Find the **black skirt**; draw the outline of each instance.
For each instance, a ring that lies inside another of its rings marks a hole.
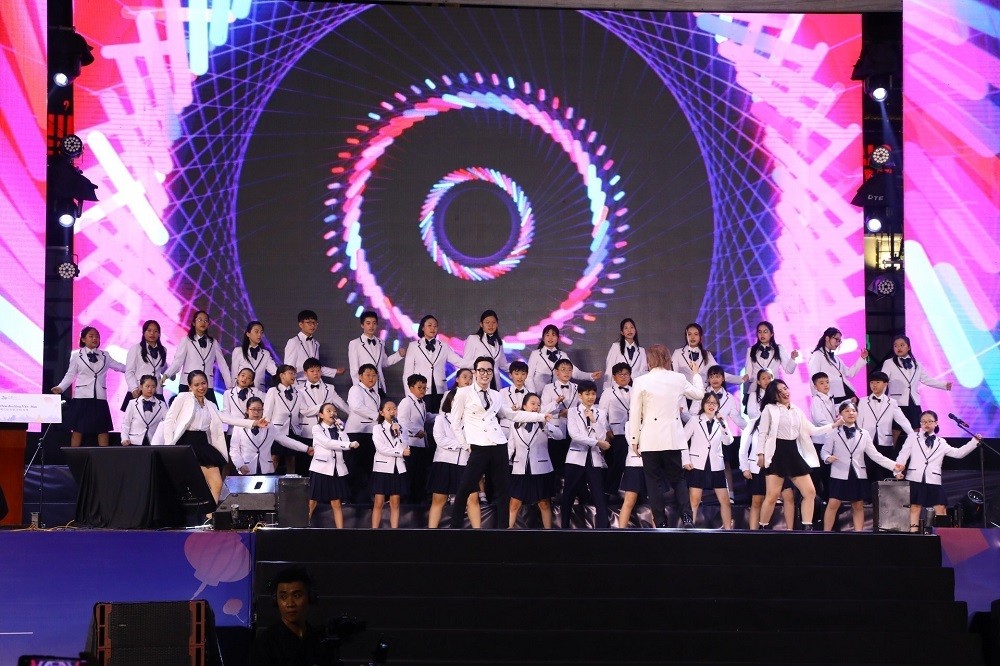
[[[796,440],[777,439],[775,451],[770,466],[765,471],[765,475],[774,475],[786,478],[810,475],[810,467],[802,457],[798,450]]]
[[[555,493],[555,472],[549,472],[538,475],[534,474],[512,474],[510,478],[510,497],[516,499],[525,504],[534,504],[542,500],[551,500]]]
[[[215,467],[222,468],[226,466],[228,462],[224,456],[211,444],[206,431],[189,431],[184,433],[177,442],[178,445],[183,445],[190,446],[195,454],[197,461],[203,467]]]
[[[393,473],[373,472],[371,482],[373,495],[382,495],[386,496],[399,495],[406,495],[409,491],[409,484],[407,474],[394,471]]]
[[[633,492],[638,494],[640,498],[646,496],[646,489],[644,468],[636,466],[626,466],[624,470],[619,489],[622,492]]]
[[[709,462],[704,470],[692,469],[687,472],[687,481],[689,488],[696,488],[704,490],[718,489],[727,487],[725,475],[724,471],[712,471]]]
[[[63,426],[72,431],[83,434],[101,434],[110,432],[113,427],[107,400],[95,398],[73,398],[63,406]]]
[[[762,473],[752,474],[751,479],[746,481],[747,487],[747,492],[752,496],[762,496],[766,495],[766,487],[765,474]]]
[[[942,485],[910,481],[910,499],[911,505],[918,505],[922,507],[926,507],[947,504],[947,499]]]
[[[331,476],[313,471],[310,475],[310,482],[311,492],[310,499],[319,502],[328,502],[350,498],[350,491],[346,476]]]
[[[867,501],[871,500],[871,480],[858,478],[853,466],[851,464],[848,479],[839,479],[831,478],[829,482],[829,497],[835,499],[845,502]]]
[[[464,469],[464,467],[457,464],[449,463],[441,461],[433,462],[429,475],[428,490],[433,494],[448,495],[457,494]]]

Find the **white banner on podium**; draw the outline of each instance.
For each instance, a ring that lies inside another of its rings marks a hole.
[[[0,423],[61,423],[62,419],[61,405],[63,401],[62,396],[54,394],[26,394],[0,393]]]

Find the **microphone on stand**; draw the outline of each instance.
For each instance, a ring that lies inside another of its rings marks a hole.
[[[948,413],[947,417],[957,423],[956,424],[965,429],[969,429],[971,426],[965,421],[952,413]]]

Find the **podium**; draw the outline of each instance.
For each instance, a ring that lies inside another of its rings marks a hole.
[[[22,525],[23,505],[23,474],[25,466],[26,430],[23,426],[15,428],[0,428],[0,514],[3,514],[2,505],[6,504],[8,510],[6,514],[0,521],[0,525]]]
[[[131,446],[127,447],[65,447],[61,449],[80,488],[77,501],[76,522],[84,526],[119,529],[178,527],[202,523],[206,514],[213,510],[216,504],[193,451],[187,446]]]

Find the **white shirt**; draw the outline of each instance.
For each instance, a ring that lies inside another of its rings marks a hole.
[[[371,364],[376,368],[378,379],[375,387],[384,391],[388,390],[384,375],[384,368],[397,363],[404,358],[398,352],[387,356],[383,341],[379,338],[362,335],[350,341],[348,347],[348,361],[353,385],[360,385],[360,379],[358,375],[360,367],[365,364]]]

